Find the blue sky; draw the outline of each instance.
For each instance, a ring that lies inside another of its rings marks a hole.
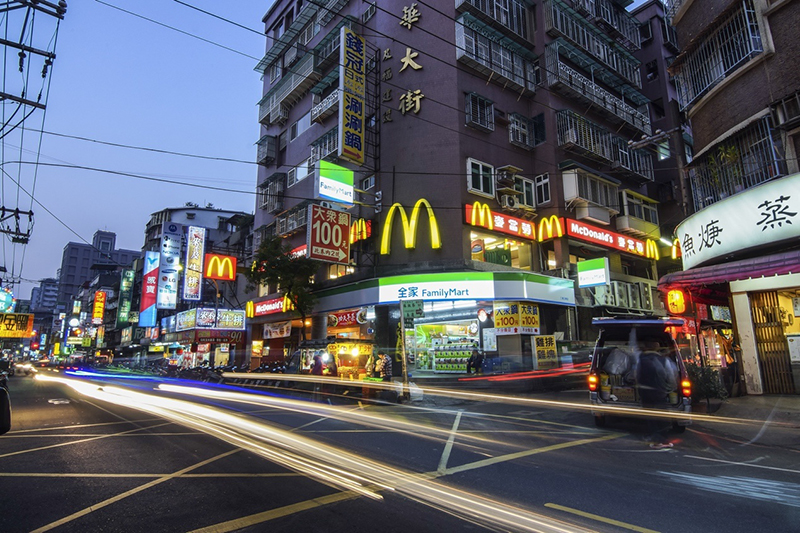
[[[257,60],[223,49],[115,9],[95,0],[70,1],[59,31],[44,130],[127,145],[253,161],[259,134],[256,105],[261,95],[260,74],[253,70]],[[40,166],[34,196],[44,207],[34,203],[35,226],[22,263],[22,246],[5,243],[2,251],[8,272],[31,281],[56,275],[65,243],[80,240],[68,227],[89,241],[97,228],[116,232],[118,248],[141,249],[149,213],[190,202],[253,212],[256,165],[213,161],[126,149],[43,134],[40,162],[85,166],[240,190],[251,194],[227,193],[153,182],[79,169]],[[258,58],[264,55],[265,38],[170,0],[102,0],[111,4]],[[261,20],[272,0],[188,0],[189,4],[262,32]],[[25,132],[23,158],[34,159],[38,141],[35,132]],[[35,283],[25,281],[15,287],[16,296],[27,299]],[[35,114],[25,123],[28,128],[41,128],[41,115]],[[30,188],[32,178],[29,165],[19,177]],[[10,135],[5,150],[12,152],[21,140]],[[14,206],[15,198],[7,189],[3,204]],[[19,206],[27,210],[31,202],[22,195]],[[17,153],[6,154],[5,160],[17,160]],[[52,210],[64,225],[44,210]]]

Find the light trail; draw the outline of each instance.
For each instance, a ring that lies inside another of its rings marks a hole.
[[[588,530],[466,491],[460,490],[435,481],[436,473],[421,474],[405,471],[352,453],[272,425],[262,420],[257,421],[241,415],[233,415],[220,408],[109,386],[102,386],[73,379],[40,375],[36,379],[64,384],[81,394],[97,400],[144,411],[188,427],[199,430],[340,490],[350,491],[369,498],[381,499],[381,491],[393,491],[413,500],[495,530],[534,531],[552,533],[574,533]]]

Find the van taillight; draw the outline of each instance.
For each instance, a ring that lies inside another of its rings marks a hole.
[[[682,390],[683,395],[686,397],[691,397],[691,382],[688,380],[682,380],[681,384]]]
[[[597,375],[591,374],[588,377],[588,382],[589,390],[593,392],[597,390],[598,380],[598,379]]]

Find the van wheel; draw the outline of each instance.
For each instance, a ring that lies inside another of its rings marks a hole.
[[[685,432],[686,428],[686,426],[679,425],[677,422],[673,422],[672,427],[673,432],[676,433],[681,434]]]
[[[604,415],[596,415],[594,418],[595,423],[596,427],[605,427],[606,425],[606,416]]]

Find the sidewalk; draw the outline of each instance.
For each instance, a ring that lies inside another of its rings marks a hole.
[[[725,401],[712,400],[711,416],[736,423],[719,426],[721,431],[747,443],[779,446],[800,449],[800,395],[750,395],[726,399]],[[703,408],[696,404],[695,412],[705,412],[705,402],[702,402]],[[702,425],[707,422],[697,422]]]

